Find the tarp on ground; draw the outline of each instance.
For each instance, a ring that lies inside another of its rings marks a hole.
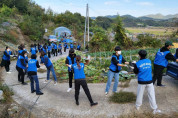
[[[67,43],[71,43],[74,42],[70,39],[65,39],[61,42]]]

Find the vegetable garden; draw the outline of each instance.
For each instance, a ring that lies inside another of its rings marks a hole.
[[[111,57],[114,52],[103,52],[89,53],[85,54],[79,51],[74,52],[78,55],[80,55],[82,58],[82,62],[85,63],[85,60],[88,55],[92,56],[89,64],[85,66],[85,73],[87,82],[92,83],[106,83],[107,81],[107,74],[111,61]],[[65,81],[68,80],[68,69],[66,65],[65,64],[65,59],[67,58],[62,58],[55,62],[53,62],[57,75],[59,76],[61,81]],[[137,61],[139,60],[138,53],[139,49],[135,49],[137,50],[123,50],[122,53],[123,56],[128,62]],[[135,75],[131,73],[133,73],[134,72],[129,72],[129,74],[120,73],[120,76],[119,81],[123,82],[132,79],[130,78],[135,78]],[[159,49],[146,49],[148,54],[147,53],[147,58],[148,58],[152,61],[152,65],[155,57],[155,55],[158,50]],[[122,70],[129,71],[129,68],[127,67],[123,67]],[[175,52],[175,49],[171,49],[171,51],[174,55]]]

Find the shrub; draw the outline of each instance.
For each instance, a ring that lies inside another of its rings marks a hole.
[[[122,91],[118,93],[114,93],[111,97],[110,95],[109,100],[110,102],[119,103],[121,104],[134,102],[136,99],[136,95],[132,92],[124,92]]]
[[[4,5],[3,6],[0,10],[0,12],[3,16],[7,16],[7,17],[11,15],[12,13],[12,9]]]
[[[0,102],[11,102],[12,100],[11,95],[12,97],[13,93],[11,89],[6,85],[4,85],[0,84],[0,90],[2,90],[4,94],[3,93],[4,98],[5,99]]]

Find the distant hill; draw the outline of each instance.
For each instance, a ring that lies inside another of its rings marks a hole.
[[[170,15],[166,15],[165,17],[164,15],[161,14],[150,14],[150,15],[142,16],[141,18],[143,17],[153,18],[153,19],[163,19],[163,20],[166,20],[166,19],[171,19],[171,18],[178,18],[178,14],[174,14],[174,15],[172,15],[170,14]],[[140,18],[140,17],[139,18]]]
[[[126,18],[124,17],[136,19],[137,18],[143,20],[157,20],[155,21],[160,20],[166,20],[174,18],[178,18],[178,14],[171,15],[173,14],[167,15],[165,16],[159,13],[157,14],[152,14],[139,17],[135,17],[131,15],[123,15],[120,17]],[[115,18],[118,16],[118,15],[108,15],[103,17],[112,18],[110,19]],[[96,19],[96,17],[91,17],[91,19]]]

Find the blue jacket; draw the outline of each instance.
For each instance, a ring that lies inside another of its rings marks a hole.
[[[42,48],[42,49],[46,55],[46,49]]]
[[[78,44],[77,49],[80,49],[81,46],[79,45]]]
[[[80,63],[81,69],[79,69],[79,66],[78,68],[77,63],[76,63],[72,65],[72,67],[74,71],[74,77],[75,81],[77,79],[85,79],[84,66],[84,64],[82,63]]]
[[[62,49],[62,45],[60,43],[58,46],[59,49]]]
[[[32,72],[37,72],[37,65],[36,67],[37,60],[35,59],[30,59],[28,62],[28,67],[27,72],[34,71]]]
[[[47,45],[49,46],[47,46],[48,51],[49,53],[52,49],[52,46]]]
[[[52,63],[46,54],[44,57],[41,57],[41,63],[44,63],[46,67],[47,68],[51,66],[52,64]]]
[[[26,69],[26,67],[27,66],[23,66],[20,60],[23,59],[25,65],[26,65],[25,57],[22,56],[20,54],[17,60],[17,64],[16,64],[19,68]]]
[[[21,55],[24,50],[18,50],[18,55]]]
[[[151,60],[147,59],[143,59],[139,60],[136,64],[137,67],[139,72],[138,73],[138,83],[142,84],[143,83],[147,83],[145,82],[150,83],[152,83],[152,69]]]
[[[155,61],[154,59],[154,64],[159,65],[165,67],[167,67],[168,63],[168,61],[165,57],[169,52],[170,54],[170,51],[160,52],[160,49],[156,54]]]
[[[54,45],[54,49],[57,49],[57,45],[55,43]]]
[[[10,61],[10,56],[12,53],[10,50],[9,53],[6,49],[5,52],[7,55],[8,56],[5,55],[4,54],[2,59],[8,61]]]
[[[70,44],[70,48],[73,48],[73,44]]]
[[[70,57],[68,56],[67,55],[68,62],[69,60],[69,65],[72,65],[72,61]],[[68,71],[71,71],[71,69],[72,68],[68,67]],[[76,58],[74,58],[74,65],[76,62]]]
[[[113,63],[112,60],[113,57],[117,59],[115,60],[117,60],[119,64],[122,64],[122,55],[119,55],[119,59],[116,55],[112,55],[110,67],[109,66],[110,70],[114,71],[118,71],[116,70],[120,71],[121,70],[121,66],[118,66]]]
[[[37,48],[33,47],[31,49],[31,54],[36,54],[36,49]]]

